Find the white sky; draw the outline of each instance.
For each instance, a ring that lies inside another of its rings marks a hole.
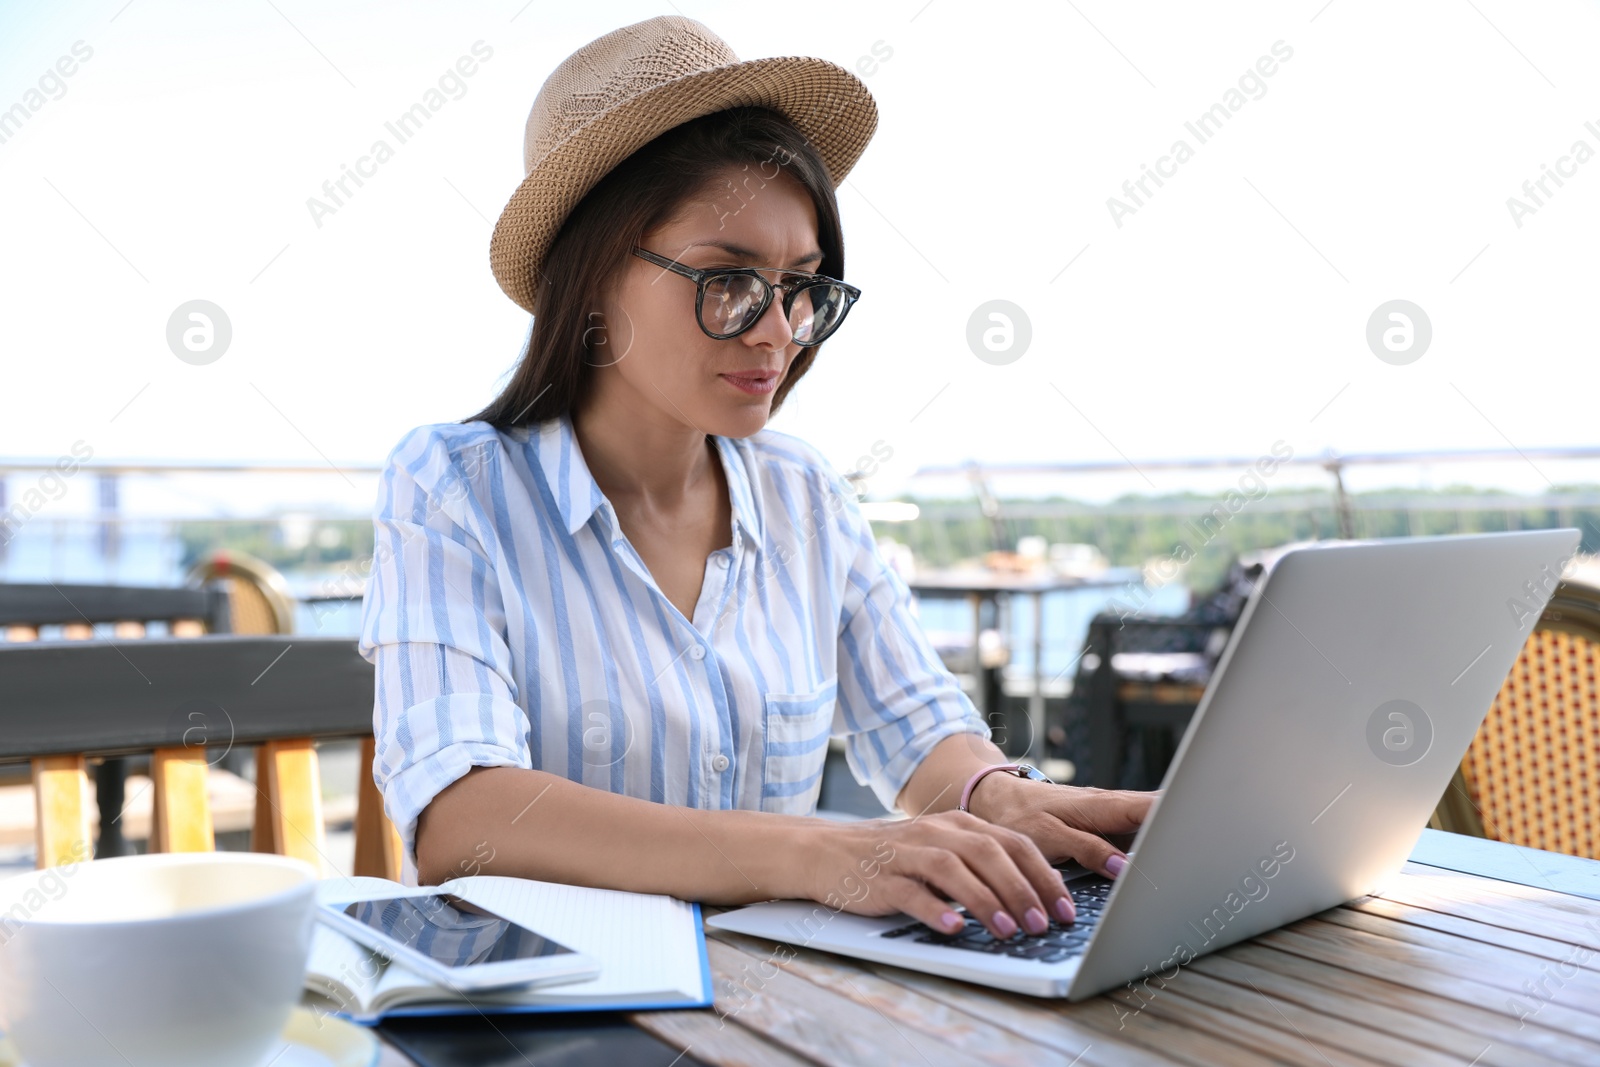
[[[94,53],[0,150],[0,196],[7,207],[0,264],[0,457],[54,458],[86,440],[100,459],[378,462],[409,427],[464,418],[491,398],[518,354],[528,319],[495,285],[486,260],[492,221],[520,179],[524,119],[543,78],[573,49],[626,23],[673,11],[704,21],[742,57],[814,54],[854,69],[863,55],[893,50],[865,79],[882,112],[875,138],[840,190],[851,280],[866,294],[773,425],[817,443],[842,471],[881,439],[895,455],[871,488],[888,493],[916,466],[964,460],[1074,460],[1263,454],[1280,438],[1300,453],[1594,443],[1600,157],[1586,163],[1517,228],[1505,202],[1582,139],[1600,152],[1600,16],[1593,2],[1239,3],[1229,5],[997,2],[626,3],[367,3],[6,0],[0,7],[0,110],[17,103],[81,39]],[[494,52],[454,98],[319,230],[305,204],[480,39]],[[1411,365],[1382,363],[1365,345],[1366,321],[1378,304],[1398,297],[1418,303],[1433,321],[1432,347]],[[220,304],[233,322],[232,346],[217,363],[193,367],[167,349],[166,322],[177,305],[199,297]],[[1021,306],[1032,324],[1031,348],[1003,367],[978,360],[965,343],[969,315],[995,298]],[[1281,39],[1294,53],[1206,144],[1184,130]],[[1119,229],[1105,202],[1182,137],[1195,154]],[[1433,483],[1464,479],[1534,490],[1564,479],[1600,480],[1594,465],[1433,469]],[[371,480],[328,478],[328,505],[370,508]],[[1196,480],[1128,472],[1116,490],[1178,489]]]

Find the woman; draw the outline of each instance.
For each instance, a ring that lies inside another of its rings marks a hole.
[[[729,903],[804,897],[867,915],[904,911],[937,928],[956,928],[956,901],[1000,938],[1074,916],[1052,861],[1071,858],[1114,878],[1127,860],[1112,842],[1140,826],[1151,795],[1058,786],[1010,766],[916,624],[905,584],[881,558],[847,481],[804,441],[763,428],[860,294],[846,283],[835,187],[859,157],[876,126],[876,105],[857,78],[824,60],[789,58],[742,62],[700,22],[666,15],[612,32],[568,57],[541,89],[527,124],[527,177],[503,212],[490,247],[501,288],[536,317],[524,356],[502,396],[469,421],[413,429],[390,454],[376,511],[376,568],[364,609],[361,649],[377,670],[375,778],[405,846],[406,878],[429,884],[480,871]],[[829,734],[845,736],[849,767],[889,807],[914,817],[848,823],[813,818]]]

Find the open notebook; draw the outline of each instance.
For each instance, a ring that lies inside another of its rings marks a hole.
[[[371,1025],[384,1015],[402,1015],[707,1007],[712,1004],[712,987],[699,906],[663,896],[581,887],[501,876],[480,875],[458,878],[424,890],[375,877],[328,878],[319,885],[319,901],[340,906],[358,901],[442,890],[514,921],[596,959],[602,967],[597,978],[524,990],[462,993],[439,986],[394,962],[386,963],[371,950],[318,921],[307,970],[305,1005]]]

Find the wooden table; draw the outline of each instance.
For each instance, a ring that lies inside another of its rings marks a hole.
[[[1355,901],[1194,961],[1164,985],[1153,980],[1142,997],[1122,989],[1078,1004],[1037,999],[804,949],[777,968],[770,942],[712,930],[708,945],[719,1002],[716,1010],[634,1013],[633,1022],[682,1052],[681,1064],[899,1064],[1264,1065],[1268,1064],[1552,1067],[1557,1064],[1600,1064],[1600,863],[1429,830],[1386,892]],[[754,995],[729,997],[730,983],[744,985]]]

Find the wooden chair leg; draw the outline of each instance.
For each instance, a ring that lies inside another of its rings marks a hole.
[[[89,828],[89,800],[85,758],[81,756],[38,757],[31,761],[36,809],[36,866],[41,869],[91,859],[93,852]]]
[[[258,748],[256,811],[251,843],[252,850],[297,857],[310,863],[323,875],[328,874],[324,858],[326,843],[317,755],[311,738],[266,741]]]
[[[255,776],[256,794],[249,849],[256,852],[277,853],[280,848],[277,837],[277,822],[273,817],[273,809],[267,799],[271,769],[265,744],[255,746]]]
[[[154,797],[149,852],[180,852],[211,851],[215,849],[214,829],[207,790],[209,769],[202,749],[180,747],[154,750],[151,760],[151,775]]]
[[[398,832],[383,810],[382,796],[373,779],[371,771],[375,757],[375,738],[369,737],[363,739],[358,774],[353,874],[386,878],[398,882],[401,878],[401,844]]]

